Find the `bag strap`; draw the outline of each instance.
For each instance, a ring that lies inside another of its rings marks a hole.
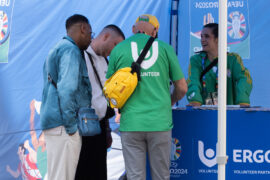
[[[136,62],[137,63],[140,65],[144,59],[147,53],[155,39],[155,38],[151,36],[147,42],[143,50],[138,58]]]
[[[217,65],[218,61],[217,57],[216,59],[209,64],[202,72],[200,76],[200,81],[202,81],[202,77],[214,66]]]
[[[52,84],[57,90],[57,84],[56,83],[52,78],[49,72],[48,75],[48,80],[51,84],[52,82]]]
[[[98,81],[101,88],[101,90],[103,90],[103,87],[99,76],[96,68],[94,64],[92,56],[89,52],[85,51],[87,54],[92,65],[93,69]],[[109,106],[107,106],[106,114],[105,115],[102,119],[105,119],[103,120],[107,121],[109,121],[107,120],[115,115],[114,110],[114,109]],[[107,64],[108,66],[108,60],[105,56],[105,61]],[[102,91],[102,95],[105,97],[103,93],[103,91]]]
[[[89,52],[85,51],[87,54],[91,63],[95,74],[99,84],[101,88],[102,90],[103,88],[103,87],[99,76],[96,68],[93,61],[91,54]]]
[[[109,62],[108,59],[105,57],[104,57],[107,64],[108,66]]]
[[[155,39],[155,38],[151,36],[148,40],[143,50],[137,60],[137,61],[132,63],[131,68],[132,70],[131,71],[132,75],[135,71],[137,74],[138,81],[140,81],[141,80],[140,75],[140,68],[141,68],[140,66],[146,55],[151,46]]]

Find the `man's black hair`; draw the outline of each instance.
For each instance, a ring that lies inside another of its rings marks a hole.
[[[89,23],[88,19],[84,16],[79,14],[75,14],[71,16],[66,20],[66,29],[68,29],[73,25],[77,23],[85,23],[89,24]]]
[[[214,34],[215,38],[218,38],[218,24],[216,23],[210,23],[205,25],[204,24],[203,28],[208,28],[212,29],[212,33]]]
[[[110,29],[117,33],[119,35],[125,40],[125,36],[121,29],[117,26],[113,24],[111,24],[106,26],[105,25],[104,29]]]

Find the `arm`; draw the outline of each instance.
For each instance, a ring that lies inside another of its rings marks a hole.
[[[252,88],[252,79],[248,70],[243,65],[242,59],[241,58],[238,54],[232,53],[231,53],[229,57],[231,58],[235,58],[232,69],[232,74],[233,80],[235,84],[235,88],[234,90],[236,97],[233,99],[235,99],[235,103],[244,106],[249,106],[250,102],[249,98]]]
[[[66,49],[60,60],[59,64],[59,68],[58,79],[57,88],[60,104],[60,108],[62,113],[62,117],[64,121],[64,125],[67,133],[71,135],[75,133],[77,130],[76,117],[76,113],[77,103],[75,99],[78,88],[79,82],[79,78],[80,74],[79,70],[80,68],[81,54],[75,50],[71,48],[67,50]]]
[[[188,86],[187,98],[189,102],[189,105],[194,106],[200,106],[203,102],[203,98],[201,94],[202,88],[202,86],[200,80],[200,75],[202,71],[202,67],[201,63],[200,57],[199,55],[195,55],[190,58],[190,62],[188,74],[188,78],[187,82]]]
[[[115,114],[115,122],[119,124],[120,122],[121,115],[118,109],[116,108],[114,108]]]
[[[35,100],[32,100],[30,104],[30,109],[31,113],[30,116],[30,134],[32,143],[35,150],[38,148],[38,143],[39,145],[37,137],[36,132],[34,129],[34,125],[35,109]]]
[[[166,47],[167,51],[167,55],[169,66],[169,76],[172,81],[174,85],[174,87],[173,91],[171,95],[171,105],[173,105],[178,101],[182,99],[185,95],[187,91],[187,86],[185,78],[180,66],[178,59],[175,53],[173,48],[170,46],[168,46]]]
[[[15,171],[12,170],[8,164],[6,167],[6,171],[10,173],[14,178],[18,178],[20,176],[20,172],[19,168]]]
[[[174,86],[174,88],[173,92],[171,96],[171,105],[173,105],[178,101],[182,99],[185,95],[187,91],[187,87],[186,80],[183,78],[179,80],[173,82]]]

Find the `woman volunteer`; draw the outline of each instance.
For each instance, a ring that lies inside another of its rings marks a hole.
[[[218,64],[217,66],[218,58],[218,24],[214,23],[211,23],[204,26],[201,35],[201,39],[202,51],[195,55],[190,58],[189,72],[187,81],[188,87],[187,97],[190,106],[211,105],[217,105],[218,79]],[[252,80],[249,72],[243,65],[242,59],[238,54],[234,53],[227,53],[227,105],[234,105],[249,106],[250,102],[249,98],[252,88]]]

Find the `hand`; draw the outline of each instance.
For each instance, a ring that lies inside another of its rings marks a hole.
[[[250,107],[250,104],[245,103],[241,103],[239,104],[241,108]]]
[[[11,169],[9,165],[6,165],[6,171],[9,172],[11,171]]]
[[[120,112],[119,114],[117,110],[115,118],[115,121],[118,125],[120,122],[121,115]]]
[[[72,133],[69,133],[69,136],[73,136],[76,132]]]
[[[189,106],[196,107],[201,106],[201,103],[197,102],[191,102],[187,105],[185,106]]]

